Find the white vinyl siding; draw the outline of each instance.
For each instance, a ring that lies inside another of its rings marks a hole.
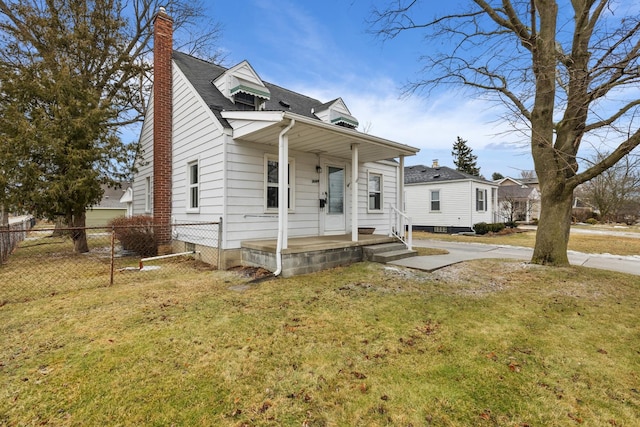
[[[224,210],[223,136],[222,129],[210,109],[198,95],[177,66],[173,66],[173,80],[172,181],[172,218],[178,222],[207,221],[217,221],[223,216]],[[197,165],[197,187],[192,175],[193,165]],[[197,190],[197,200],[193,198]],[[197,208],[193,205],[197,202]]]
[[[153,173],[153,96],[151,95],[148,105],[146,115],[142,127],[139,141],[141,154],[136,159],[135,164],[137,172],[132,183],[132,188],[134,197],[132,204],[133,215],[141,215],[150,214],[153,209],[152,189]]]
[[[375,234],[388,234],[389,230],[389,206],[397,207],[398,163],[387,161],[380,161],[361,164],[358,173],[358,227],[375,227]],[[382,191],[380,211],[373,211],[369,210],[369,194],[368,177],[372,174],[377,174],[381,175],[381,187]],[[348,186],[345,200],[348,207],[346,212],[347,232],[351,230],[351,210],[349,207],[351,204],[351,190]],[[350,174],[348,174],[346,183],[350,183]]]

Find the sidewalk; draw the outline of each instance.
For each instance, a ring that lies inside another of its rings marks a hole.
[[[413,268],[426,271],[433,271],[459,262],[476,259],[516,259],[526,261],[530,260],[533,252],[532,248],[474,243],[463,243],[426,239],[424,240],[414,240],[412,245],[419,247],[440,248],[450,252],[445,255],[418,256],[395,261],[390,264]],[[568,255],[570,264],[574,265],[640,275],[640,255],[622,256],[607,254],[591,254],[569,251]]]

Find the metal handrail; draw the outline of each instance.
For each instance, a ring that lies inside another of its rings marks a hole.
[[[389,219],[390,217],[389,236],[391,237],[395,237],[404,243],[408,250],[412,250],[412,220],[413,219],[390,204],[390,212]]]

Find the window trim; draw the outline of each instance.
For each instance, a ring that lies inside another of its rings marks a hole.
[[[476,212],[486,212],[488,211],[487,200],[487,190],[485,189],[480,188],[476,188]],[[482,206],[480,206],[480,203],[482,203]]]
[[[186,166],[186,173],[187,189],[186,194],[186,213],[200,213],[201,197],[201,192],[200,188],[201,178],[200,180],[201,172],[199,163],[199,159],[188,162]],[[193,189],[196,189],[197,195],[196,206],[193,205]],[[196,183],[192,182],[193,178],[192,172],[195,165],[197,174],[196,179]]]
[[[372,213],[383,213],[384,209],[384,176],[382,173],[376,172],[367,171],[367,212]],[[379,194],[379,208],[371,208],[370,202],[372,193]],[[379,177],[379,190],[377,191],[371,189],[370,182],[372,176]]]
[[[279,188],[278,182],[274,183],[269,183],[268,166],[269,162],[279,163],[279,158],[277,155],[265,154],[264,159],[264,176],[263,183],[264,187],[263,196],[264,201],[263,206],[265,213],[278,213],[278,206],[272,207],[268,207],[268,188]],[[288,212],[295,212],[295,181],[296,171],[294,158],[288,157],[289,175],[288,191],[289,197],[289,205]]]
[[[429,191],[429,212],[439,213],[443,211],[442,210],[441,202],[442,204],[441,195],[441,190],[439,189],[432,189],[430,190]],[[433,202],[434,204],[433,196],[434,192],[438,194],[438,199],[437,201],[438,205],[438,209],[433,209]]]

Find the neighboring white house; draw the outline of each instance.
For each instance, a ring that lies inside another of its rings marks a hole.
[[[413,229],[433,232],[452,233],[473,231],[474,224],[482,222],[490,223],[496,222],[497,194],[498,185],[480,177],[467,174],[445,166],[439,166],[435,161],[432,167],[428,167],[421,165],[405,167],[405,207],[407,215],[412,218]]]
[[[149,101],[147,115],[142,127],[140,142],[144,154],[133,183],[133,214],[147,214],[180,222],[213,221],[223,220],[221,240],[222,268],[240,263],[242,241],[278,238],[279,246],[286,249],[288,239],[293,237],[347,234],[354,240],[358,239],[357,227],[372,226],[380,235],[389,233],[389,206],[401,206],[403,158],[416,153],[419,149],[356,131],[358,123],[340,97],[326,103],[264,81],[247,61],[225,68],[173,50],[163,36],[171,33],[171,22],[162,10],[156,19],[154,63],[154,91]],[[162,138],[168,141],[169,151],[162,149]]]
[[[537,178],[528,178],[519,180],[509,177],[494,182],[499,185],[498,190],[498,208],[501,221],[518,221],[531,222],[540,217],[540,201],[539,185]]]

